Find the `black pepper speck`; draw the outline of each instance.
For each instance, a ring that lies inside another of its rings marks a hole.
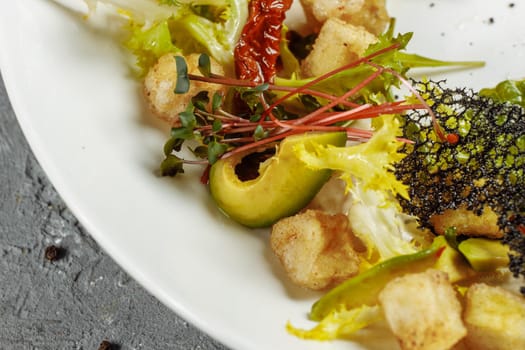
[[[116,349],[114,345],[115,344],[113,344],[106,340],[103,340],[99,346],[98,350],[114,350]]]
[[[46,247],[45,252],[45,258],[50,261],[55,261],[61,259],[65,254],[65,252],[63,248],[53,245]]]

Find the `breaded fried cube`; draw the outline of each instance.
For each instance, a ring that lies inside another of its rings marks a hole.
[[[319,26],[331,18],[338,18],[352,24],[363,27],[372,34],[378,35],[384,31],[390,19],[385,6],[385,0],[301,0],[302,5],[309,20],[315,23]]]
[[[399,342],[402,350],[437,350],[450,349],[464,337],[467,331],[461,319],[461,305],[451,284],[446,273],[438,270],[430,269],[425,272],[409,274],[395,279],[388,283],[379,295],[379,301],[383,308],[386,321]]]
[[[429,221],[433,227],[435,232],[439,234],[444,234],[449,227],[455,227],[457,235],[480,236],[490,238],[500,238],[504,235],[498,224],[498,215],[488,206],[484,208],[482,215],[478,215],[472,211],[463,208],[451,209],[447,210],[442,214],[432,216]]]
[[[361,57],[371,43],[372,44],[378,39],[362,27],[353,25],[336,18],[332,18],[327,20],[323,25],[309,55],[303,61],[301,67],[302,74],[307,77],[321,75],[356,60]]]
[[[282,219],[273,225],[270,238],[271,248],[279,259],[292,282],[300,286],[314,290],[321,290],[330,288],[355,275],[359,272],[360,258],[354,248],[357,239],[350,230],[347,217],[343,214],[331,215],[317,210],[307,210],[294,216]]]
[[[175,54],[164,54],[148,72],[144,80],[143,89],[146,100],[152,113],[165,120],[171,125],[176,125],[179,119],[178,114],[186,109],[192,97],[201,91],[207,91],[210,98],[217,92],[224,93],[226,88],[222,85],[195,81],[191,81],[189,91],[184,94],[178,94],[174,93],[177,79],[177,68],[175,58]],[[185,57],[188,73],[202,76],[198,68],[198,62],[200,54],[190,54]],[[211,71],[216,74],[223,75],[224,71],[223,67],[212,58],[210,56],[211,66]]]
[[[480,283],[471,286],[466,295],[466,304],[464,314],[464,321],[468,330],[468,334],[465,341],[469,349],[484,350],[510,350],[525,349],[525,298],[504,289],[498,286],[490,286],[486,284]]]

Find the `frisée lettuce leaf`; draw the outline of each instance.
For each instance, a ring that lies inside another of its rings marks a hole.
[[[207,53],[226,67],[233,65],[233,52],[243,27],[248,17],[248,1],[244,0],[143,0],[85,0],[92,12],[101,4],[115,8],[119,14],[128,19],[131,33],[125,45],[137,57],[137,64],[144,73],[161,55],[171,52],[186,54],[196,52]]]
[[[406,156],[398,151],[403,143],[396,138],[400,130],[399,120],[389,114],[379,118],[381,125],[367,142],[356,145],[343,147],[325,146],[317,145],[309,150],[299,145],[296,149],[296,155],[312,169],[332,169],[339,172],[340,176],[346,183],[346,190],[351,192],[353,201],[348,215],[354,229],[354,233],[363,240],[368,250],[367,258],[368,262],[373,264],[400,255],[414,253],[422,248],[419,242],[425,242],[425,233],[413,229],[406,224],[409,220],[403,216],[399,203],[396,196],[408,199],[407,187],[397,179],[392,170],[394,165]]]
[[[287,331],[291,334],[303,339],[322,340],[331,340],[350,337],[358,331],[383,319],[381,308],[377,305],[372,306],[364,305],[360,307],[348,309],[343,305],[338,309],[334,309],[316,325],[310,329],[303,329],[295,327],[290,323],[287,324]]]
[[[313,151],[309,151],[304,145],[298,145],[295,150],[298,157],[310,167],[314,169],[322,169],[327,168],[340,171],[341,177],[347,184],[346,190],[351,191],[354,185],[354,180],[358,179],[365,190],[376,190],[389,192],[395,195],[399,195],[404,198],[408,198],[408,193],[405,185],[398,181],[392,170],[392,164],[401,160],[405,155],[397,151],[403,143],[397,140],[397,135],[400,131],[398,120],[392,116],[384,116],[384,123],[367,142],[351,146],[339,147],[328,145],[315,145]]]

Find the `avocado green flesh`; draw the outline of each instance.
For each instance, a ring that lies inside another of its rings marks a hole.
[[[278,147],[277,154],[265,162],[265,166],[261,167],[259,176],[253,180],[241,181],[235,173],[235,166],[248,154],[241,154],[217,161],[211,168],[209,181],[211,194],[220,209],[232,219],[248,227],[266,227],[271,225],[281,218],[295,214],[310,202],[331,175],[331,170],[311,170],[299,159],[295,156],[294,148],[297,144],[304,143],[307,148],[313,143],[324,145],[344,146],[346,142],[346,133],[337,133],[310,133],[291,136],[282,141]]]
[[[507,266],[509,262],[509,256],[508,258],[509,251],[508,247],[499,241],[482,238],[469,238],[459,244],[458,249],[465,257],[475,271],[488,271]]]
[[[437,236],[434,240],[432,246],[445,247],[445,248],[441,253],[433,268],[447,273],[451,284],[473,276],[475,273],[468,262],[462,254],[448,244],[445,236]]]

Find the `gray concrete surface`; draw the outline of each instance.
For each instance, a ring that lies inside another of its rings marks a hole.
[[[161,304],[131,278],[98,246],[68,209],[46,177],[28,146],[16,120],[0,75],[0,350],[36,349],[41,350],[74,349],[97,350],[101,342],[106,339],[115,345],[112,349],[217,349],[227,349],[192,326]],[[45,248],[53,243],[66,250],[63,258],[53,262],[44,259]]]

